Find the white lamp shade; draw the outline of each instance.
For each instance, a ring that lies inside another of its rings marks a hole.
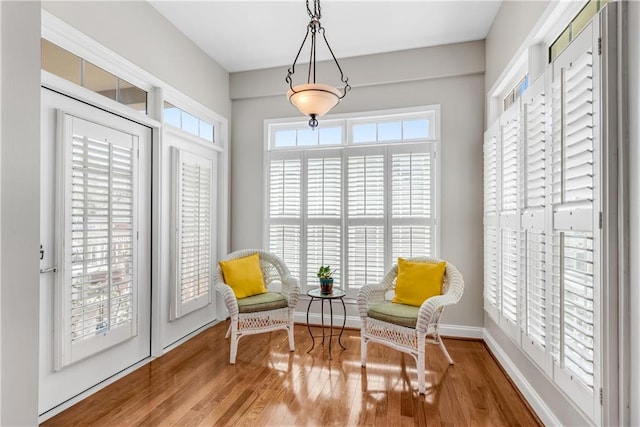
[[[304,114],[308,116],[315,115],[319,117],[323,116],[333,108],[339,102],[341,93],[334,87],[327,85],[315,83],[308,83],[295,86],[287,92],[287,96],[290,102],[300,110]]]

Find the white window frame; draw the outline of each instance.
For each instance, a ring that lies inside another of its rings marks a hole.
[[[384,191],[385,205],[385,215],[381,221],[385,231],[384,266],[383,275],[395,262],[392,258],[391,226],[398,221],[391,218],[391,155],[398,153],[404,153],[412,147],[431,153],[431,217],[429,225],[431,229],[431,256],[439,258],[441,237],[440,216],[440,137],[440,105],[430,105],[402,109],[331,115],[324,118],[321,126],[342,126],[341,145],[324,145],[309,147],[288,147],[274,148],[270,146],[277,130],[294,128],[308,129],[306,122],[298,118],[264,120],[264,200],[263,209],[264,215],[263,240],[265,249],[269,247],[269,173],[271,160],[291,158],[299,158],[301,162],[301,206],[302,212],[300,220],[300,281],[302,286],[315,287],[316,283],[307,283],[306,246],[306,232],[309,221],[306,215],[307,160],[311,158],[324,157],[324,153],[340,154],[342,159],[342,215],[341,219],[342,263],[339,267],[342,280],[347,280],[348,224],[364,222],[369,220],[347,219],[347,184],[346,169],[349,156],[377,151],[384,155],[385,169]],[[424,139],[414,139],[368,143],[351,143],[352,125],[368,122],[394,121],[426,117],[429,121],[429,137]],[[355,297],[358,288],[346,289],[349,297]]]

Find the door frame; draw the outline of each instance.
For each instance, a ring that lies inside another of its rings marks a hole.
[[[229,252],[230,217],[229,212],[229,183],[228,120],[184,94],[167,83],[115,53],[45,10],[41,10],[41,37],[46,39],[71,52],[147,91],[147,116],[126,106],[43,70],[41,74],[41,86],[151,128],[151,247],[151,356],[40,416],[38,422],[42,422],[153,360],[205,329],[207,324],[165,348],[162,339],[163,320],[160,311],[162,289],[161,284],[168,280],[162,269],[161,256],[169,237],[168,230],[163,231],[161,227],[165,216],[171,213],[161,211],[165,203],[162,184],[170,170],[162,170],[164,145],[162,138],[163,130],[163,104],[165,99],[178,103],[180,107],[216,123],[219,128],[218,138],[213,147],[220,152],[218,171],[217,242],[215,246],[220,257]],[[215,303],[219,321],[224,310],[222,301],[218,298]]]

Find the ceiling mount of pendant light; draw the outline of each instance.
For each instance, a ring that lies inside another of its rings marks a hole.
[[[309,126],[315,129],[318,125],[317,117],[321,117],[331,110],[347,93],[351,88],[327,40],[324,27],[320,23],[321,15],[320,0],[313,0],[313,12],[310,7],[310,1],[306,0],[307,11],[311,19],[307,27],[307,31],[293,64],[288,70],[286,81],[290,87],[287,96],[290,102],[304,114],[310,117]],[[326,84],[316,83],[316,37],[320,33],[340,73],[340,78],[344,86],[341,90]],[[307,79],[307,83],[294,85],[292,77],[295,72],[295,66],[306,43],[311,34],[311,43]]]

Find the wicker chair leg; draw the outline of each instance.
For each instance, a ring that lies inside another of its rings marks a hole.
[[[454,363],[443,342],[441,336],[440,338],[437,328],[437,324],[436,326],[433,335],[434,340],[437,342],[444,355],[446,359],[450,365],[453,365]]]
[[[367,349],[367,340],[365,337],[364,331],[362,331],[361,334],[361,365],[362,367],[366,367]]]
[[[446,356],[445,357],[450,365],[453,365],[454,363],[443,342],[439,336],[438,339],[439,346],[444,354]]]
[[[236,363],[236,359],[238,344],[239,336],[238,338],[237,327],[238,326],[232,325],[231,332],[230,354],[230,364],[234,364]]]
[[[294,329],[293,322],[288,326],[287,331],[288,329],[288,338],[289,342],[290,352],[294,352],[295,348],[294,341]]]
[[[417,368],[418,384],[418,388],[419,394],[424,395],[425,393],[425,336],[423,335],[418,338],[418,347]]]
[[[225,336],[225,339],[228,339],[230,337],[231,331],[231,322]]]

